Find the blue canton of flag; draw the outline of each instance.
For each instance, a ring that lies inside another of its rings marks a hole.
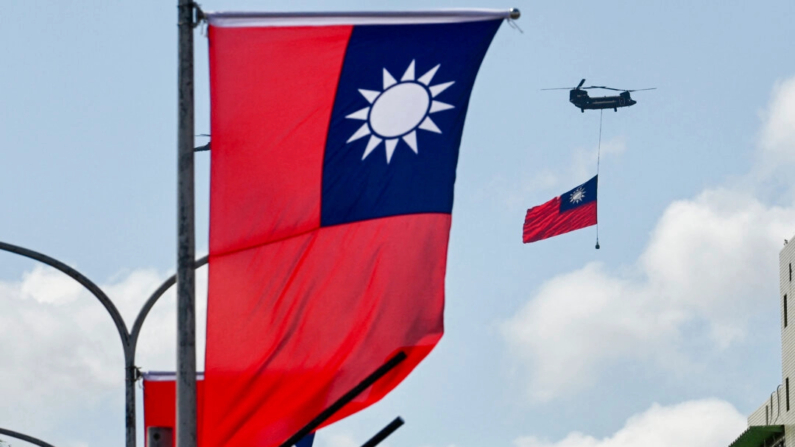
[[[396,215],[422,213],[450,213],[452,209],[454,180],[460,142],[470,95],[478,69],[500,21],[478,21],[446,24],[355,26],[348,44],[331,119],[324,158],[321,225],[325,226]]]
[[[313,445],[314,440],[315,436],[315,433],[310,433],[303,438],[295,444],[295,447],[312,447]]]
[[[599,178],[595,176],[583,184],[565,193],[560,196],[560,213],[579,207],[597,200],[597,179]]]

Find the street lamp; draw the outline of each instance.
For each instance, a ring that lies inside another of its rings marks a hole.
[[[41,262],[62,272],[76,281],[83,286],[96,297],[109,313],[117,329],[121,340],[125,361],[125,405],[126,447],[136,447],[136,429],[135,390],[134,385],[140,374],[135,364],[135,352],[137,343],[145,318],[159,298],[172,286],[176,283],[176,274],[171,276],[154,291],[146,301],[139,312],[132,326],[132,331],[128,330],[123,318],[114,304],[100,288],[85,276],[73,268],[53,258],[38,252],[0,241],[0,250],[14,253]],[[206,256],[194,261],[193,269],[203,266],[209,261]],[[43,447],[53,447],[44,442],[28,436],[31,440],[27,441]],[[8,430],[0,429],[0,432],[12,436],[18,435],[27,436]]]

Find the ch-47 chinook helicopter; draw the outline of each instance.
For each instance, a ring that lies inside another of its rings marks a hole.
[[[617,109],[621,107],[628,107],[637,103],[631,98],[630,93],[636,91],[653,90],[657,88],[650,88],[630,90],[617,89],[604,86],[594,86],[582,87],[586,79],[582,79],[580,83],[574,88],[550,88],[541,90],[555,90],[566,89],[570,90],[570,102],[584,113],[584,109],[614,109],[617,113]],[[622,92],[616,96],[608,96],[591,98],[585,90],[589,89],[602,89]]]

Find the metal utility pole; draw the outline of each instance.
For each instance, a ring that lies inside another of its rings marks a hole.
[[[177,322],[176,425],[177,447],[195,447],[197,438],[195,324],[195,277],[193,268],[195,251],[194,208],[194,84],[193,53],[194,3],[190,0],[178,0],[178,180],[178,214],[177,218],[178,234],[177,265]]]

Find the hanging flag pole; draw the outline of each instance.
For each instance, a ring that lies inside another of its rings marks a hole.
[[[178,447],[195,447],[197,438],[195,326],[195,276],[193,267],[195,255],[194,203],[194,92],[193,51],[194,3],[190,0],[178,0],[178,197],[177,302],[177,364],[176,387],[176,430]]]
[[[380,431],[364,444],[360,447],[374,447],[378,445],[395,431],[403,425],[404,425],[404,421],[401,417],[397,417],[389,424]]]
[[[297,432],[280,445],[280,447],[291,447],[306,436],[314,431],[327,420],[385,375],[408,357],[403,351],[400,351],[390,359],[335,402]]]

